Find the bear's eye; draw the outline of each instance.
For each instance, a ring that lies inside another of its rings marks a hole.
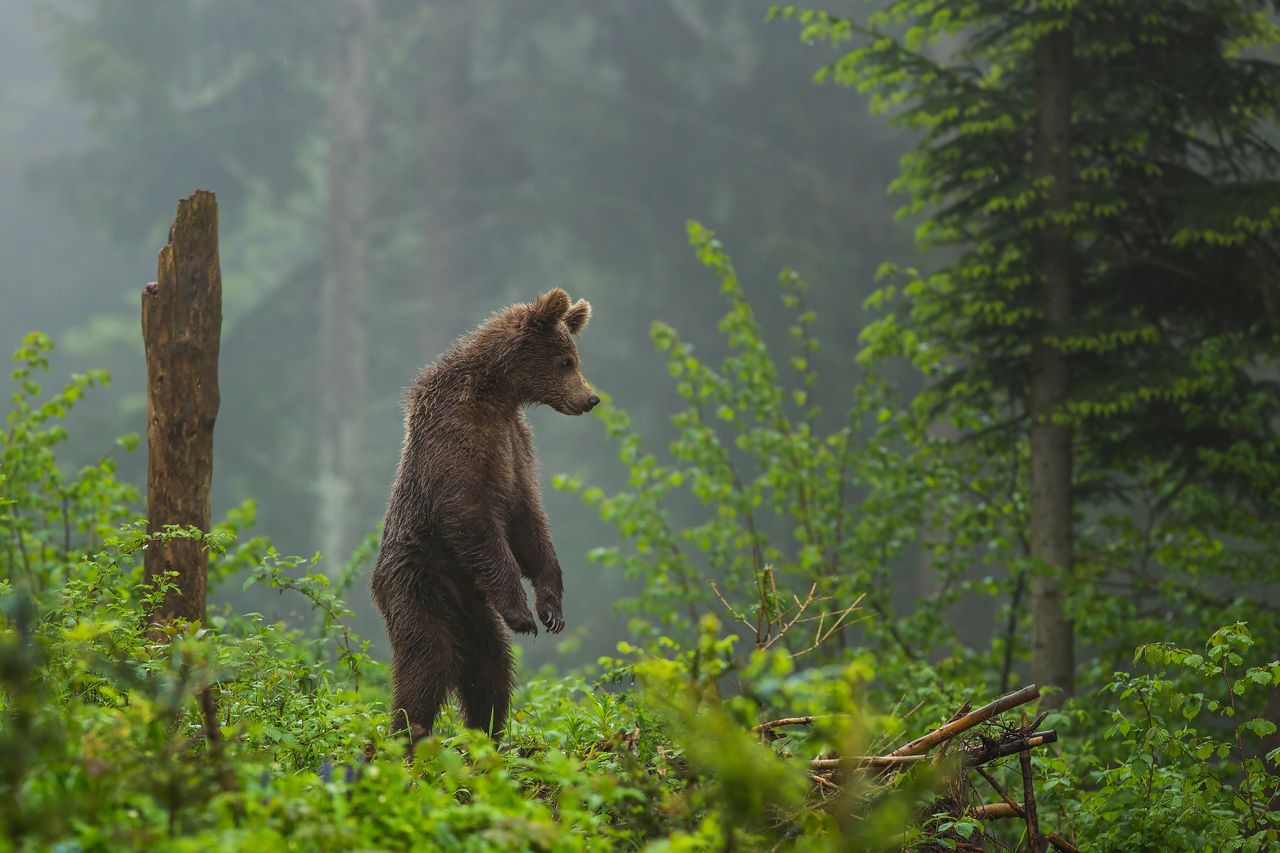
[[[561,362],[561,367],[565,369],[570,369],[573,365],[573,358],[565,357]]]

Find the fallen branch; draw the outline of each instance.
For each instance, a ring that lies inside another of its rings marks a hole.
[[[1050,730],[1025,736],[1016,736],[1009,741],[991,742],[978,749],[964,752],[962,762],[967,767],[974,767],[1039,746],[1056,742],[1058,737],[1055,731]],[[810,761],[811,769],[834,769],[848,764],[860,769],[870,768],[881,769],[898,767],[932,759],[927,755],[901,755],[894,754],[874,756],[856,756],[849,759],[836,758],[818,758]]]
[[[811,777],[818,785],[818,786],[838,793],[841,789],[836,784],[826,777],[819,774],[815,774]]]
[[[1040,696],[1038,685],[1030,685],[1020,690],[1006,695],[982,707],[970,712],[911,742],[894,751],[892,755],[897,756],[920,755],[926,753],[935,746],[1010,709],[1032,701]]]
[[[855,756],[847,762],[841,758],[820,758],[811,760],[809,764],[811,769],[818,770],[836,769],[851,763],[857,768],[889,768],[898,767],[916,762],[928,760],[928,756],[903,756],[886,755],[882,756]]]
[[[801,716],[799,717],[792,717],[769,721],[753,727],[752,732],[757,734],[771,731],[780,727],[795,725],[810,725],[819,717],[811,716]]]
[[[961,740],[967,748],[954,754],[961,770],[974,770],[981,774],[1001,797],[1004,802],[983,804],[969,809],[972,815],[981,820],[1020,818],[1028,823],[1028,849],[1038,851],[1044,840],[1062,853],[1079,853],[1075,846],[1057,834],[1041,831],[1035,805],[1034,780],[1030,765],[1030,749],[1057,742],[1058,736],[1054,730],[1034,731],[1048,716],[1048,711],[1038,714],[1029,724],[1024,711],[1021,726],[1007,727],[995,738],[980,735]],[[829,774],[843,769],[891,771],[925,760],[936,764],[945,760],[948,745],[960,735],[1011,709],[1035,700],[1041,694],[1037,685],[1030,685],[974,710],[966,703],[943,725],[885,755],[813,758],[808,765],[813,784],[823,790],[840,790]],[[1023,803],[1015,802],[981,765],[1015,754],[1019,755],[1023,771]],[[789,725],[810,725],[816,718],[812,716],[796,716],[762,723],[753,729],[763,735]],[[939,744],[945,747],[932,755],[927,753]]]
[[[1049,730],[1015,738],[1010,740],[986,743],[982,748],[968,752],[965,759],[966,764],[971,767],[988,763],[999,758],[1023,752],[1031,748],[1057,742],[1057,731]]]
[[[1022,813],[1020,804],[1001,802],[978,805],[969,812],[974,817],[980,820],[990,820],[1020,817]]]

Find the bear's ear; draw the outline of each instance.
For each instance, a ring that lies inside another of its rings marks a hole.
[[[529,322],[536,325],[550,325],[563,318],[570,308],[570,298],[566,291],[560,288],[555,288],[538,297],[534,302],[529,305]]]
[[[585,299],[580,299],[565,313],[564,320],[571,334],[577,335],[586,327],[591,315],[591,306]]]

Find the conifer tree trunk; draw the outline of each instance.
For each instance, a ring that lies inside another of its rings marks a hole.
[[[1073,565],[1072,428],[1052,420],[1061,410],[1070,389],[1067,356],[1044,337],[1032,346],[1029,395],[1031,552],[1044,566],[1031,577],[1032,636],[1032,681],[1062,690],[1049,698],[1070,696],[1074,688],[1074,648],[1073,627],[1066,617],[1062,577],[1069,576]],[[1070,203],[1071,62],[1073,47],[1069,28],[1043,35],[1034,46],[1036,125],[1033,146],[1033,166],[1038,177],[1052,177],[1045,211],[1050,215],[1067,210]],[[1069,233],[1059,221],[1049,220],[1038,237],[1037,260],[1042,279],[1046,338],[1065,332],[1070,319],[1073,275]]]
[[[166,246],[159,252],[157,281],[146,286],[142,295],[142,326],[148,380],[147,405],[148,472],[147,477],[147,516],[149,533],[170,525],[194,526],[207,533],[211,524],[210,494],[212,471],[213,431],[219,407],[218,364],[222,315],[217,206],[213,192],[199,191],[179,203]],[[199,622],[205,618],[208,558],[200,541],[185,538],[149,544],[144,555],[144,578],[150,585],[170,571],[178,572],[173,585],[149,616],[154,624],[178,618]]]
[[[352,546],[352,517],[363,445],[362,430],[368,378],[367,319],[369,308],[370,217],[371,213],[369,131],[372,94],[369,76],[369,52],[376,20],[376,0],[343,0],[345,30],[336,59],[331,104],[331,140],[328,165],[329,191],[327,258],[321,305],[320,355],[317,382],[320,415],[317,478],[318,487],[317,540],[330,572],[341,566]]]
[[[474,4],[461,0],[445,0],[432,4],[430,24],[421,48],[432,59],[427,79],[422,81],[421,94],[426,133],[422,146],[422,165],[426,182],[423,233],[423,276],[428,299],[436,299],[432,309],[443,309],[441,319],[456,328],[470,322],[465,316],[446,316],[462,309],[461,300],[445,298],[447,294],[471,289],[460,223],[474,221],[475,212],[467,202],[465,157],[472,133],[471,100],[472,29],[476,12]],[[424,352],[436,352],[440,340],[422,341]]]

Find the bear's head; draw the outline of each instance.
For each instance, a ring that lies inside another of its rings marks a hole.
[[[581,415],[593,409],[600,401],[583,375],[574,339],[587,325],[591,312],[590,304],[581,298],[574,304],[565,290],[556,287],[521,308],[519,314],[520,340],[513,366],[514,376],[526,401],[532,404],[546,404],[565,415]]]

